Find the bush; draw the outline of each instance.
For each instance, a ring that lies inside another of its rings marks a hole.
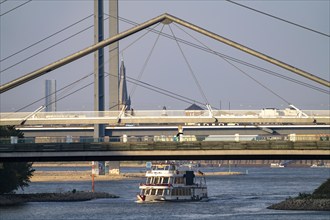
[[[19,188],[23,189],[23,188],[28,186],[30,181],[30,177],[33,175],[34,169],[32,169],[32,163],[20,162],[7,162],[5,163],[0,163],[0,194],[10,193]],[[24,134],[13,126],[0,126],[0,138],[8,138],[11,136],[16,136],[20,138],[24,138]]]
[[[296,198],[301,199],[307,198],[311,196],[311,194],[307,193],[299,193],[298,197]]]
[[[19,188],[23,190],[25,190],[23,188],[28,186],[30,181],[30,177],[33,175],[34,169],[32,169],[32,163],[13,163],[7,162],[9,163],[3,163],[1,168],[0,169],[0,194],[9,193],[10,193]]]

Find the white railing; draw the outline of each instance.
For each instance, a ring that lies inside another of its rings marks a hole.
[[[227,118],[235,117],[268,118],[298,117],[304,117],[299,115],[299,113],[293,110],[290,111],[286,110],[276,110],[272,111],[258,110],[213,110],[213,116]],[[122,117],[209,117],[210,115],[208,110],[195,110],[191,111],[181,110],[137,110],[131,111],[129,110],[122,114]],[[119,111],[68,111],[64,112],[38,112],[31,116],[31,118],[96,118],[105,117],[114,118],[119,116],[121,112]],[[11,119],[16,118],[23,119],[32,113],[30,112],[0,112],[0,120]],[[330,117],[330,110],[304,110],[302,111],[310,117]]]
[[[245,135],[236,134],[232,135],[205,135],[201,136],[197,135],[184,135],[179,139],[175,136],[167,135],[151,136],[113,137],[108,136],[100,138],[86,137],[73,136],[53,137],[45,137],[23,138],[12,137],[10,138],[0,138],[0,144],[34,143],[89,143],[112,142],[137,143],[138,142],[194,142],[198,141],[209,142],[220,142],[224,141],[231,142],[261,141],[289,141],[293,142],[306,141],[324,141],[329,142],[330,136],[329,134],[311,134],[307,135],[303,134],[276,135]]]

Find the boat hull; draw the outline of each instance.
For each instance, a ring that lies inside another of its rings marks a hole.
[[[148,196],[141,195],[137,195],[137,203],[142,203],[161,202],[185,202],[204,201],[208,201],[208,197],[206,196],[200,196],[202,197],[196,196],[164,196],[146,195]]]

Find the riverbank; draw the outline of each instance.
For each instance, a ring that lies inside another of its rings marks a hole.
[[[6,194],[0,195],[0,206],[6,206],[22,204],[28,202],[62,202],[81,201],[85,201],[94,199],[105,198],[119,198],[118,196],[111,194],[103,192],[81,192],[71,191],[73,192],[57,193],[44,193],[22,194]]]
[[[268,209],[283,210],[298,210],[319,211],[330,211],[330,179],[327,180],[327,181],[323,183],[316,189],[314,191],[312,194],[300,193],[298,197],[293,198],[289,198],[279,203],[269,206]]]
[[[31,182],[69,182],[88,181],[92,181],[92,176],[91,171],[35,171],[31,178]],[[94,181],[114,181],[128,179],[141,179],[145,177],[145,172],[139,172],[134,173],[128,173],[100,175],[94,175]],[[207,176],[233,175],[243,175],[246,173],[236,172],[205,172],[204,175]]]
[[[294,198],[290,198],[286,200],[276,204],[274,204],[268,207],[269,209],[282,210],[296,210],[315,211],[330,211],[330,199],[324,199],[306,198],[302,199]]]
[[[68,182],[87,181],[91,181],[92,179],[92,175],[91,171],[35,171],[32,176],[30,180],[32,181],[30,182]],[[94,175],[94,180],[97,181],[110,181],[121,180],[131,178],[141,178],[146,174],[144,173],[124,173],[117,175],[118,174],[109,175],[111,174],[103,175]]]

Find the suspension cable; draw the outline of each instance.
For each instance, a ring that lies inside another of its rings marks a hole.
[[[209,103],[202,88],[199,83],[197,78],[193,71],[191,66],[182,49],[179,43],[176,39],[176,37],[171,27],[171,25],[169,25],[170,30],[173,36],[180,51],[185,61],[185,63],[186,63],[191,74],[203,98],[206,103],[204,104],[208,105]]]
[[[15,111],[16,112],[18,112],[24,109],[29,107],[34,104],[52,95],[55,93],[57,93],[60,91],[61,91],[63,92],[59,94],[59,96],[63,94],[63,96],[64,98],[69,96],[70,95],[64,95],[64,94],[73,88],[74,84],[76,84],[80,82],[90,76],[93,75],[93,72],[75,81],[52,93],[47,96],[45,96]],[[120,51],[120,53],[121,53],[127,49],[150,32],[151,31],[148,31],[139,37],[127,46]],[[104,64],[107,64],[112,57],[116,55],[114,55],[108,59]],[[80,89],[79,89],[72,93],[73,92],[69,93],[72,94],[76,92],[82,90]],[[63,98],[58,98],[56,101],[63,99]],[[87,85],[92,85],[93,83],[93,82],[89,84]],[[85,88],[86,88],[86,86],[82,87]],[[117,77],[119,76],[114,76]],[[151,30],[153,29],[149,29]],[[65,88],[66,90],[64,90]],[[64,91],[62,91],[63,89]]]
[[[140,80],[141,79],[144,72],[150,59],[152,54],[159,39],[160,35],[159,33],[148,55],[146,59],[138,76],[138,80]],[[136,85],[135,83],[131,90],[129,94],[130,97],[132,97],[136,89]],[[165,25],[163,25],[160,32],[161,33]],[[158,27],[158,24],[157,25]]]
[[[23,6],[32,1],[33,0],[29,0],[25,2],[9,10],[8,11],[3,13],[4,14],[0,14],[0,18],[1,17],[19,8]],[[4,0],[2,3],[1,1],[1,4],[5,2]]]
[[[328,34],[323,33],[319,31],[306,27],[298,24],[281,18],[267,13],[261,11],[247,6],[231,0],[224,0],[228,2],[239,6],[253,11],[259,13],[273,18],[290,24],[301,28],[318,34],[328,37],[330,37],[330,35]]]
[[[30,59],[40,54],[45,51],[58,45],[75,36],[76,36],[81,33],[93,27],[94,26],[90,26],[86,28],[66,38],[46,48],[26,58],[8,67],[1,71],[1,74],[10,69]]]
[[[232,61],[255,69],[268,74],[271,75],[287,80],[292,82],[309,88],[326,94],[330,94],[330,90],[327,90],[313,85],[305,82],[300,81],[296,79],[280,74],[275,72],[255,65],[224,54],[213,50],[210,50],[207,48],[182,39],[180,38],[176,38],[179,42],[195,48],[214,55],[220,56],[227,59]],[[163,36],[172,40],[175,40],[173,36],[165,33],[161,33],[157,30],[150,30],[148,27],[147,29],[154,33],[159,34]],[[121,17],[119,17],[119,20],[132,25],[137,25],[138,23],[132,21]],[[180,26],[176,26],[180,29],[185,32]]]
[[[280,95],[276,93],[272,90],[264,85],[260,82],[251,76],[228,60],[220,56],[219,57],[232,66],[242,73],[246,76],[253,80],[254,81],[265,89],[272,93],[272,94],[276,96],[282,100],[289,105],[292,104],[289,102],[281,96]],[[213,50],[211,49],[203,43],[196,38],[189,34],[190,33],[184,32],[187,34],[195,40],[211,51]]]
[[[72,27],[89,18],[93,16],[93,14],[92,14],[68,26],[42,39],[22,49],[6,57],[1,60],[0,61],[1,62],[2,62],[22,52],[42,42],[62,32]]]
[[[150,87],[155,89],[157,90],[156,92],[160,93],[161,90],[163,92],[160,94],[165,94],[166,92],[166,96],[168,94],[174,95],[170,97],[186,102],[190,104],[197,103],[202,105],[206,104],[201,102],[200,102],[196,100],[189,98],[173,92],[161,88],[150,84],[133,78],[131,77],[127,77],[129,82],[140,86],[146,88]],[[181,98],[176,98],[179,97]]]

